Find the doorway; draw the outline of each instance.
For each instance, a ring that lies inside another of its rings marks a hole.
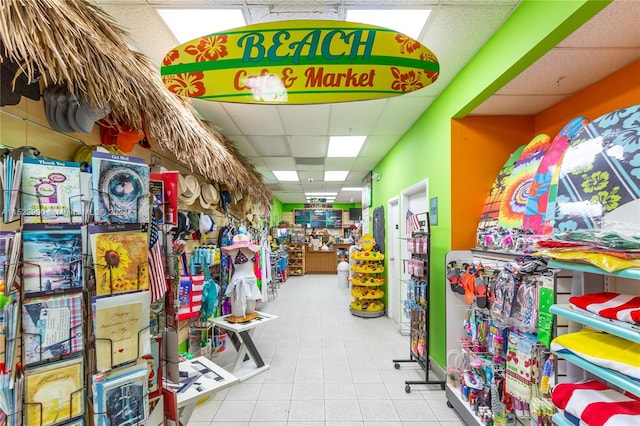
[[[388,221],[387,231],[388,239],[387,248],[386,252],[388,269],[387,274],[387,297],[388,303],[387,316],[395,321],[399,324],[402,312],[398,292],[400,285],[400,223],[399,196],[388,200],[388,209],[387,207]]]
[[[399,264],[400,274],[399,285],[395,286],[398,290],[397,295],[399,302],[399,310],[402,314],[399,317],[399,329],[402,334],[409,334],[410,330],[410,319],[405,317],[403,308],[405,303],[409,283],[411,276],[406,273],[406,261],[411,258],[406,242],[410,235],[407,234],[406,219],[407,212],[410,210],[413,214],[417,214],[421,221],[426,219],[429,206],[428,179],[425,179],[401,191],[400,198],[399,221],[400,234],[398,239],[400,256],[400,260]]]

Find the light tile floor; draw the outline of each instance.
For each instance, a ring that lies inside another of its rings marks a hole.
[[[351,300],[348,288],[339,288],[337,275],[307,275],[303,277],[290,277],[280,288],[278,298],[260,305],[257,309],[280,316],[279,318],[255,329],[252,337],[262,357],[270,366],[269,370],[219,393],[197,406],[188,426],[455,426],[464,424],[453,410],[447,407],[445,394],[438,385],[413,385],[410,393],[405,392],[404,380],[424,380],[424,373],[416,363],[403,363],[400,370],[394,369],[392,359],[407,359],[409,351],[408,337],[401,335],[395,322],[385,317],[364,319],[351,315],[348,307]],[[227,368],[235,356],[235,349],[230,345],[224,352],[213,357],[213,361]]]

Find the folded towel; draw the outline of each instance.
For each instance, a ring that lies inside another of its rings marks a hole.
[[[566,351],[574,354],[596,365],[613,370],[640,381],[640,344],[606,333],[598,332],[588,329],[584,329],[580,331],[556,337],[551,343],[551,350],[557,352],[561,353]]]
[[[640,400],[617,392],[596,381],[589,381],[579,384],[567,383],[555,385],[551,397],[553,403],[560,409],[572,416],[576,417],[589,426],[627,426],[640,424]]]
[[[640,296],[628,295],[610,292],[603,292],[601,293],[587,294],[580,296],[574,296],[569,298],[569,302],[576,306],[606,318],[631,323],[640,323]]]

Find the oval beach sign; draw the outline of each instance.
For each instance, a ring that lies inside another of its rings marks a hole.
[[[212,34],[195,39],[174,48],[164,58],[161,73],[164,84],[172,92],[182,96],[218,101],[246,103],[309,104],[354,101],[390,97],[418,90],[432,84],[439,76],[439,64],[435,55],[419,42],[403,34],[382,27],[341,21],[319,20],[297,20],[256,24]]]

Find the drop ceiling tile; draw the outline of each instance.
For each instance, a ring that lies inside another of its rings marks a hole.
[[[371,134],[378,135],[392,135],[398,138],[404,134],[422,114],[433,101],[435,97],[405,97],[405,94],[394,98],[390,98],[372,130]]]
[[[291,152],[294,157],[325,157],[328,149],[328,136],[289,136],[288,139]]]
[[[487,100],[470,113],[470,115],[533,115],[561,101],[567,97],[560,95],[538,96],[498,95],[494,95]]]
[[[304,183],[308,183],[308,179],[313,179],[313,182],[319,182],[323,180],[324,178],[324,173],[321,171],[299,171],[298,174],[300,178],[300,181]]]
[[[194,107],[206,121],[224,135],[241,135],[242,133],[240,129],[227,112],[224,103],[198,99],[193,99],[192,103]]]
[[[518,4],[522,0],[441,0],[441,5],[459,5],[457,6],[464,5],[477,6],[488,5],[509,5],[514,6]]]
[[[352,171],[370,171],[380,162],[381,158],[379,157],[358,157],[355,162],[354,166],[352,167]]]
[[[381,100],[371,100],[356,102],[347,102],[339,104],[332,104],[330,118],[330,134],[342,136],[359,135],[366,135],[370,133],[379,118],[386,103],[385,99]]]
[[[259,167],[266,167],[263,157],[247,157],[247,158],[254,166]]]
[[[250,158],[254,158],[258,157],[259,158],[261,154],[258,153],[254,147],[246,137],[241,135],[234,136],[229,136],[225,138],[230,141],[240,152],[244,156]]]
[[[362,181],[369,172],[370,171],[351,171],[347,179],[344,183],[344,186],[357,186],[361,185]]]
[[[640,42],[637,48],[600,48],[596,49],[578,48],[554,48],[520,74],[517,79],[512,80],[496,93],[500,95],[520,95],[524,94],[541,95],[570,95],[618,70],[640,56]],[[597,61],[606,66],[593,66],[594,57],[597,57]]]
[[[318,105],[279,105],[278,108],[284,128],[285,134],[290,135],[328,135],[330,108],[329,104],[320,104]]]
[[[272,170],[277,171],[289,171],[296,170],[296,165],[293,157],[264,157],[263,159],[267,167],[268,167]]]
[[[266,105],[240,104],[228,103],[224,105],[227,112],[245,135],[282,135],[284,132],[276,105]]]
[[[156,67],[159,67],[165,55],[174,47],[179,44],[176,38],[153,7],[141,4],[133,5],[125,0],[121,0],[120,5],[110,1],[108,2],[112,4],[101,4],[99,5],[103,10],[117,21],[118,25],[134,36],[131,41],[135,48],[146,55]]]
[[[388,153],[395,144],[399,139],[398,137],[394,136],[379,136],[368,136],[358,156],[369,157],[379,157],[381,158]]]
[[[287,141],[285,136],[281,135],[275,135],[271,136],[269,135],[261,136],[249,135],[247,138],[258,154],[267,157],[285,157],[291,155]]]
[[[280,185],[283,191],[288,192],[302,192],[302,187],[300,183],[296,182],[280,182]]]
[[[335,158],[326,158],[325,163],[325,169],[334,171],[347,170],[351,170],[355,162],[356,158]]]
[[[343,182],[332,182],[316,181],[311,183],[304,181],[300,183],[304,189],[304,192],[338,192],[340,188],[344,185]]]
[[[304,165],[298,164],[297,166],[296,164],[296,169],[300,171],[324,171],[325,169],[325,165]]]
[[[617,0],[612,2],[572,34],[557,45],[560,47],[603,47],[607,48],[616,47],[638,47],[640,40],[640,2],[634,1]],[[607,64],[598,58],[598,63]]]

